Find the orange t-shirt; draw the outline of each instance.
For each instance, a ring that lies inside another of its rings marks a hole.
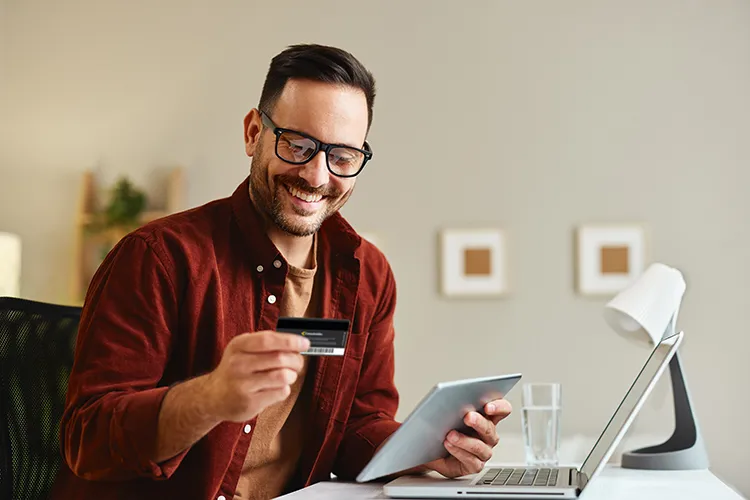
[[[281,495],[295,470],[302,451],[303,437],[303,422],[305,411],[306,399],[299,397],[303,386],[309,358],[304,357],[305,364],[297,379],[292,386],[290,397],[265,409],[258,417],[253,436],[236,489],[234,500],[245,500],[270,499]],[[289,266],[280,307],[280,316],[309,317],[318,315],[318,294],[314,286],[317,264],[311,270]],[[313,262],[316,262],[315,246],[313,246]]]

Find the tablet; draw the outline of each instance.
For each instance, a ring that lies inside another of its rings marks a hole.
[[[483,414],[484,405],[492,400],[504,398],[521,378],[521,374],[504,375],[439,383],[425,396],[397,430],[390,436],[357,477],[357,482],[365,482],[408,469],[449,455],[443,444],[448,433],[453,429],[466,433],[470,429],[462,422],[467,412],[474,411]]]

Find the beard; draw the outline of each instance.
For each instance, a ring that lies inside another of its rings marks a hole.
[[[304,237],[315,234],[326,219],[337,212],[345,203],[351,194],[351,190],[342,197],[342,191],[329,184],[314,189],[307,181],[297,175],[281,174],[269,179],[268,173],[269,159],[262,154],[263,149],[259,143],[258,148],[259,153],[252,157],[250,176],[250,196],[257,210],[271,223],[283,231],[293,236]],[[322,195],[322,207],[312,213],[284,199],[292,196],[285,186],[289,186],[311,195]]]

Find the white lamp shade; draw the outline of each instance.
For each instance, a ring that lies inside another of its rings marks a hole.
[[[604,315],[607,322],[618,334],[640,341],[648,339],[656,345],[665,337],[673,334],[678,312],[686,287],[682,274],[679,270],[659,263],[654,263],[630,285],[612,299],[605,307]]]
[[[9,233],[0,232],[0,296],[9,296],[16,297],[20,296],[21,258],[21,241],[19,236]]]

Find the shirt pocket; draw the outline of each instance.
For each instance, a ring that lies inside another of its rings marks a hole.
[[[347,422],[356,393],[367,343],[367,335],[363,333],[351,333],[348,337],[344,356],[338,358],[332,357],[328,358],[326,370],[326,378],[330,381],[336,380],[334,384],[328,386],[328,393],[333,401],[331,410],[332,418],[339,422]]]
[[[344,356],[345,362],[347,357],[350,359],[360,361],[364,358],[367,342],[367,335],[364,333],[351,332],[347,338],[346,347]]]

